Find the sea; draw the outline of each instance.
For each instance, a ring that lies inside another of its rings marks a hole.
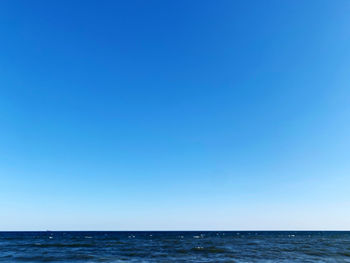
[[[103,262],[143,262],[147,263],[152,262],[350,262],[350,232],[336,231],[246,231],[190,231],[124,232],[56,232],[47,231],[43,232],[0,232],[0,262],[62,262],[73,263],[88,262],[92,263]]]

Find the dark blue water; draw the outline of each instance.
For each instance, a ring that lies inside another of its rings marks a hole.
[[[0,262],[350,262],[350,232],[207,232],[202,232],[0,232]]]

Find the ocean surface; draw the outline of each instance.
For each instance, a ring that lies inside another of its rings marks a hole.
[[[202,232],[0,232],[0,262],[116,262],[245,262],[350,262],[350,232],[287,232],[267,231],[249,232],[245,231],[239,232],[207,232]]]

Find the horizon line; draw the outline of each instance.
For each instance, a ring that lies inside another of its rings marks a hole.
[[[330,229],[324,230],[290,230],[286,229],[284,230],[0,230],[0,234],[2,232],[350,232],[350,229],[346,230],[334,230]]]

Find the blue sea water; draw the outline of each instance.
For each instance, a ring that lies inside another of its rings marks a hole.
[[[214,231],[190,232],[179,232],[174,232],[0,232],[0,262],[116,262],[245,262],[350,262],[350,232],[307,232],[264,231],[250,232],[246,231],[236,232],[218,232]]]

